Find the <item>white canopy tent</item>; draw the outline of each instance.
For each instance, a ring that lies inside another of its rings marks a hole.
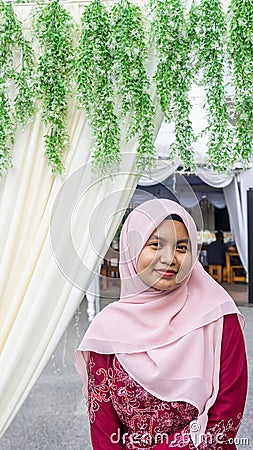
[[[206,115],[204,107],[205,101],[205,92],[201,87],[194,85],[192,88],[190,97],[192,106],[191,113],[191,118],[195,135],[199,136],[194,144],[194,157],[196,165],[196,169],[195,174],[205,183],[215,188],[223,188],[226,203],[228,210],[231,228],[243,266],[248,273],[248,245],[247,238],[248,234],[247,223],[247,205],[246,194],[248,189],[253,186],[253,166],[246,170],[239,166],[235,166],[232,172],[219,174],[211,170],[207,166],[207,144],[205,135],[201,136],[201,132],[206,126]],[[170,154],[170,146],[174,139],[174,123],[167,124],[163,122],[155,142],[157,154],[157,164],[151,176],[147,175],[141,177],[138,184],[142,186],[147,186],[159,183],[165,183],[165,180],[180,169],[181,161],[177,158]],[[187,206],[186,191],[184,188],[185,206]],[[231,125],[233,125],[233,118],[231,118]],[[192,202],[192,196],[190,196],[190,202]],[[227,95],[231,95],[231,91]],[[181,198],[182,203],[184,198]]]
[[[243,171],[239,171],[233,174],[233,176],[228,178],[211,172],[205,171],[201,168],[197,173],[198,177],[207,184],[215,188],[223,188],[225,200],[216,198],[216,206],[221,208],[227,206],[232,234],[236,243],[240,257],[246,271],[248,271],[248,262],[247,252],[248,248],[247,239],[247,235],[248,231],[247,226],[247,204],[246,200],[247,190],[251,187],[253,187],[253,168]],[[201,198],[197,196],[193,197],[192,193],[184,191],[178,197],[178,199],[183,206],[187,208],[192,208]],[[150,183],[153,185],[159,182],[166,186],[168,182],[168,178],[171,174],[169,166],[166,174],[165,165],[161,170],[165,176],[163,178],[161,174],[157,173],[157,177],[151,178]],[[149,186],[149,178],[144,177],[139,181],[139,185],[144,186]],[[144,194],[142,199],[140,192],[138,195],[138,202],[141,203],[146,197]],[[215,203],[215,200],[211,198],[211,193],[207,194],[211,203]],[[176,167],[172,173],[176,173],[177,169]],[[200,176],[203,172],[204,177]]]

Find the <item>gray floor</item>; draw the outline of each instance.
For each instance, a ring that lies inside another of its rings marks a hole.
[[[3,437],[0,442],[0,450],[91,450],[87,418],[84,401],[81,394],[81,381],[73,366],[73,352],[80,340],[83,333],[87,327],[87,319],[85,307],[84,301],[79,310],[66,331],[59,345],[39,380]],[[245,417],[238,434],[238,441],[237,448],[240,450],[253,449],[253,391],[252,374],[253,352],[253,307],[245,306],[239,306],[245,316],[247,324],[245,332],[249,362],[250,382]]]

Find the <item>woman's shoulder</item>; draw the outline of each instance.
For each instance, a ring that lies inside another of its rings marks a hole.
[[[234,330],[234,331],[236,330],[241,331],[241,328],[238,317],[238,314],[234,313],[232,313],[225,315],[224,318],[223,332]]]
[[[223,351],[226,350],[230,351],[232,347],[234,349],[235,349],[239,347],[244,346],[244,341],[243,332],[237,314],[229,314],[224,316],[223,328],[222,343],[222,347]]]

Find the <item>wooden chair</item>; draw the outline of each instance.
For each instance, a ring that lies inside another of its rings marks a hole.
[[[246,273],[245,275],[243,266],[235,267],[237,266],[232,266],[231,269],[231,283],[238,282],[242,283],[246,283]]]
[[[107,266],[107,274],[108,278],[119,278],[119,263],[117,258],[112,258],[107,261],[108,265]]]
[[[227,282],[231,284],[238,281],[239,282],[246,282],[246,275],[244,271],[244,268],[242,264],[233,264],[231,261],[231,257],[237,258],[239,263],[240,261],[238,252],[232,251],[227,251],[226,254],[226,260],[227,278]]]
[[[222,281],[227,281],[227,269],[225,265],[223,268],[222,279]]]
[[[102,289],[105,290],[107,289],[107,266],[105,260],[104,260],[101,266],[100,273],[102,277]]]
[[[100,273],[101,276],[102,274],[102,290],[106,290],[108,286],[108,284],[111,285],[111,279],[114,278],[119,278],[119,266],[117,258],[113,258],[109,259],[105,258],[101,266]]]
[[[223,270],[222,265],[210,265],[212,264],[208,265],[208,273],[219,283],[221,283],[223,280]]]

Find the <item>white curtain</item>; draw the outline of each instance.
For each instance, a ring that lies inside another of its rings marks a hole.
[[[0,182],[1,254],[0,277],[1,288],[0,305],[0,434],[4,433],[44,368],[84,295],[84,291],[89,287],[95,272],[113,237],[123,214],[134,192],[138,179],[134,171],[135,155],[137,144],[136,139],[121,146],[122,162],[120,172],[101,181],[93,174],[90,161],[92,142],[92,133],[84,114],[73,101],[70,106],[67,122],[70,138],[70,147],[66,160],[66,176],[61,178],[51,174],[44,156],[43,139],[45,132],[39,112],[24,132],[18,130],[13,151],[14,168]],[[78,22],[84,5],[74,2],[66,2],[66,7]],[[15,7],[19,17],[29,27],[28,14],[33,6],[30,5]],[[153,95],[156,110],[156,133],[160,126],[162,116]],[[127,124],[121,128],[123,138]],[[154,69],[151,61],[150,72]]]
[[[223,188],[227,186],[231,183],[233,179],[233,175],[225,174],[219,174],[216,172],[209,169],[207,169],[203,167],[198,167],[197,170],[197,174],[202,181],[207,184],[213,187],[218,188]]]
[[[225,198],[228,206],[229,213],[232,230],[241,260],[247,274],[248,274],[248,236],[247,205],[247,193],[248,189],[253,187],[253,166],[251,168],[237,174],[234,178],[233,183],[224,189]]]
[[[139,180],[139,185],[144,186],[149,186],[154,185],[158,183],[161,183],[174,173],[178,167],[179,163],[175,160],[171,161],[171,160],[167,161],[162,159],[157,159],[155,166],[151,171],[150,173],[142,175]],[[156,142],[156,148],[159,152],[158,147]],[[159,135],[158,133],[158,137],[159,139]]]
[[[245,269],[246,273],[248,273],[247,235],[248,231],[247,222],[244,221],[244,217],[241,200],[237,177],[235,176],[232,183],[228,186],[224,188],[224,194],[228,210],[232,234],[234,237],[240,258]]]
[[[247,192],[249,188],[253,188],[253,165],[251,168],[245,171],[240,173],[240,175],[238,175],[239,181],[240,190],[241,198],[242,209],[243,221],[246,226],[247,226],[248,221],[247,214]]]

